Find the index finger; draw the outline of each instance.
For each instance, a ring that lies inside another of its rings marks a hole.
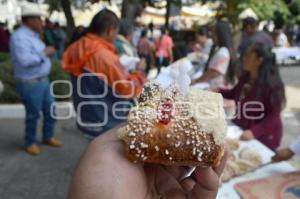
[[[196,168],[195,173],[194,171],[193,177],[195,181],[195,184],[192,190],[190,191],[189,196],[192,198],[212,198],[216,197],[218,191],[219,185],[219,178],[223,171],[226,163],[227,157],[227,149],[225,148],[224,156],[223,157],[219,166],[214,168],[210,167],[206,168]]]
[[[225,167],[228,156],[228,150],[227,145],[225,145],[224,154],[220,163],[218,166],[213,168],[213,169],[219,177],[220,177]]]

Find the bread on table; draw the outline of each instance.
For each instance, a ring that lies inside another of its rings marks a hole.
[[[226,138],[226,142],[228,147],[231,151],[233,151],[237,150],[240,146],[239,139]]]
[[[221,176],[221,181],[224,182],[228,181],[234,177],[235,176],[237,176],[241,174],[241,170],[239,165],[234,161],[228,161],[225,166],[224,170]]]
[[[224,170],[221,177],[222,182],[226,182],[230,180],[235,177],[246,174],[248,172],[258,167],[263,164],[262,157],[259,151],[255,148],[250,147],[248,146],[244,146],[244,147],[241,145],[239,140],[235,139],[226,139],[227,145],[229,149],[227,154],[228,154],[227,162]]]
[[[239,157],[240,159],[250,161],[254,168],[257,167],[262,164],[262,158],[258,150],[248,147],[246,147],[242,149],[239,153]]]

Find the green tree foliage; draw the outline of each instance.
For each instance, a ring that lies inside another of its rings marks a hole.
[[[219,13],[219,15],[226,17],[230,20],[229,21],[235,25],[237,25],[239,21],[238,19],[238,15],[244,10],[248,8],[251,8],[257,15],[260,20],[265,20],[272,19],[274,16],[275,12],[280,13],[284,19],[285,20],[287,20],[290,15],[290,11],[288,6],[286,2],[283,0],[202,0],[203,3],[210,2],[220,2]]]
[[[291,13],[291,17],[289,18],[289,22],[293,24],[296,23],[300,23],[300,0],[289,0],[289,1],[287,0],[288,6]]]
[[[181,5],[184,3],[190,5],[193,3],[202,2],[202,3],[211,2],[219,2],[220,6],[218,12],[219,16],[227,17],[231,23],[235,26],[239,24],[238,16],[243,10],[247,8],[251,8],[257,15],[260,20],[266,20],[273,19],[279,23],[287,23],[292,24],[300,20],[300,0],[123,0],[122,3],[122,17],[128,20],[133,22],[137,16],[139,16],[142,12],[144,7],[148,5],[156,7],[163,4],[160,2],[167,1],[167,5],[175,3]],[[59,10],[63,10],[65,14],[67,19],[68,25],[72,29],[74,25],[74,21],[72,16],[71,11],[68,7],[74,6],[78,8],[85,8],[85,5],[91,3],[99,2],[101,0],[45,0],[49,5],[49,11]]]
[[[7,53],[0,53],[0,79],[4,85],[4,90],[0,97],[0,103],[19,103],[20,99],[17,93],[16,92],[16,84],[15,79],[13,74],[13,70],[10,55]],[[51,81],[58,80],[65,80],[70,81],[69,74],[65,71],[62,68],[60,62],[56,60],[52,62],[52,66],[51,71],[49,77]],[[54,88],[54,93],[57,95],[67,95],[69,92],[69,86],[65,84],[57,84]],[[56,99],[60,101],[70,100],[71,99]]]
[[[49,6],[49,12],[51,13],[54,11],[59,11],[63,10],[64,13],[66,18],[67,24],[67,31],[68,35],[71,35],[75,27],[75,24],[71,9],[72,4],[70,3],[74,3],[74,1],[66,0],[45,0],[45,4],[46,2]]]
[[[260,20],[268,20],[273,18],[275,13],[276,12],[281,13],[282,17],[286,20],[290,15],[291,14],[289,8],[286,3],[282,0],[241,0],[243,1],[238,1],[240,2],[238,6],[240,11],[242,9],[250,8],[255,12]]]

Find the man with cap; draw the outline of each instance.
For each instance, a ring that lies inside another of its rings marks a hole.
[[[48,77],[51,67],[51,62],[49,57],[55,53],[55,49],[51,46],[47,47],[40,38],[40,34],[43,28],[41,18],[42,13],[41,12],[38,5],[34,4],[29,4],[22,6],[22,26],[14,32],[10,40],[10,47],[16,85],[17,91],[26,109],[25,130],[25,138],[26,150],[29,154],[36,155],[40,153],[40,149],[36,143],[36,136],[37,124],[41,111],[43,114],[43,143],[56,147],[61,146],[61,142],[57,139],[53,137],[54,131],[55,119],[53,118],[51,109],[54,99],[50,91],[50,85]]]
[[[261,43],[263,44],[270,49],[272,49],[273,45],[273,41],[270,35],[263,31],[259,31],[258,28],[258,22],[255,18],[251,17],[246,17],[248,18],[243,19],[243,34],[241,43],[239,47],[239,51],[241,60],[242,61],[246,51],[252,44],[257,43]]]

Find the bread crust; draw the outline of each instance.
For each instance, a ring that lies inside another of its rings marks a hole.
[[[179,90],[175,86],[164,90],[155,84],[148,84],[144,89],[139,99],[139,105],[131,109],[128,118],[128,122],[126,126],[118,136],[124,141],[127,155],[130,160],[136,162],[155,163],[164,165],[181,166],[199,166],[203,167],[214,166],[214,167],[219,165],[224,153],[224,142],[216,142],[216,132],[204,132],[204,128],[207,123],[200,123],[191,113],[190,106],[196,105],[189,103],[189,98],[182,96]],[[220,98],[209,98],[218,100],[214,102],[219,102]],[[203,94],[199,97],[205,97]]]
[[[134,127],[136,124],[129,120],[122,137],[125,143],[126,151],[128,157],[131,161],[138,162],[156,163],[159,164],[177,166],[199,166],[203,167],[214,166],[218,166],[224,154],[224,144],[216,145],[214,141],[213,136],[209,133],[202,132],[193,119],[180,121],[175,120],[166,125],[158,123],[148,126],[146,121],[142,120],[139,124],[142,128],[143,133],[132,129],[139,129]],[[144,129],[151,128],[151,131],[147,132]]]

